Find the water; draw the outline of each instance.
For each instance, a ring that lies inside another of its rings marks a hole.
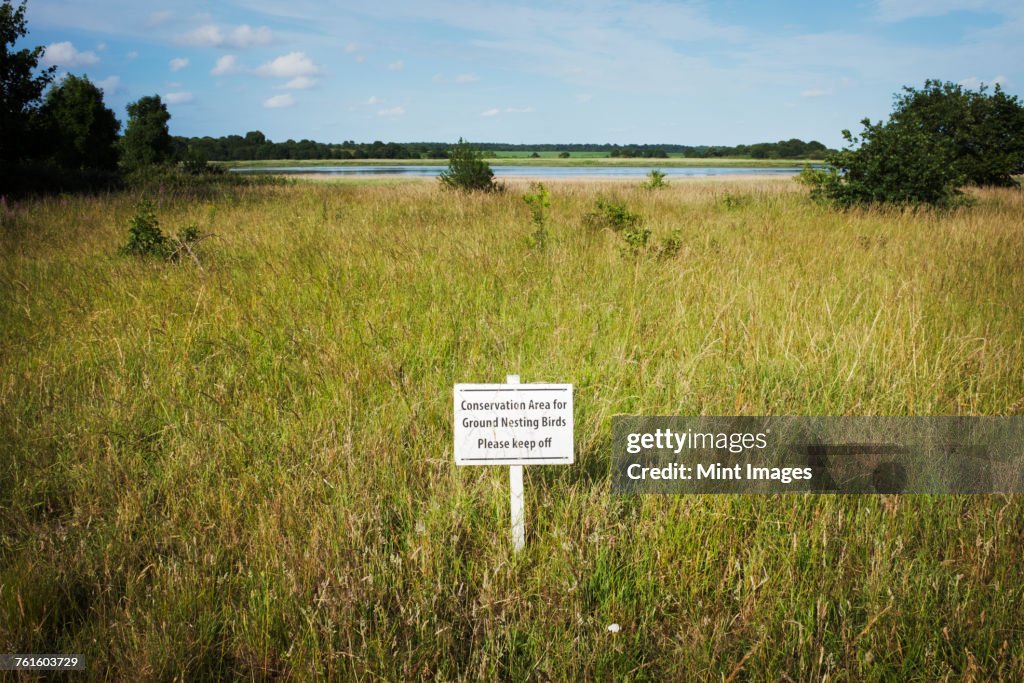
[[[496,165],[491,167],[498,178],[524,176],[548,178],[565,178],[589,176],[645,176],[653,169],[658,169],[669,177],[698,176],[713,176],[733,174],[768,175],[781,176],[794,175],[802,171],[802,166],[772,168],[735,166],[722,167],[704,166],[679,167],[643,166],[554,166]],[[254,174],[273,174],[282,173],[297,174],[312,173],[338,175],[407,176],[437,177],[448,165],[348,165],[343,166],[317,166],[233,168],[231,172]]]

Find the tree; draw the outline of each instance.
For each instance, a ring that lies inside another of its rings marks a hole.
[[[1016,97],[1008,96],[997,83],[992,93],[987,95],[987,87],[983,85],[976,91],[968,90],[957,84],[928,80],[920,91],[905,87],[903,94],[896,97],[896,105],[892,120],[895,124],[920,129],[932,136],[948,139],[952,146],[952,162],[968,183],[979,185],[1015,186],[1012,174],[1024,171],[1024,108]]]
[[[120,125],[113,112],[103,104],[103,92],[86,78],[69,75],[48,92],[41,113],[48,135],[52,158],[60,165],[69,169],[93,168],[111,170],[116,168],[118,158],[117,137]]]
[[[469,191],[483,191],[488,192],[500,190],[502,186],[495,182],[493,172],[487,162],[483,160],[482,153],[477,151],[467,142],[460,138],[457,144],[449,152],[449,164],[448,169],[440,174],[440,181],[448,188]]]
[[[812,197],[844,206],[871,203],[950,205],[962,201],[961,187],[967,183],[982,185],[1015,185],[1012,175],[1024,171],[1024,109],[1016,97],[1009,97],[997,86],[992,95],[987,95],[985,85],[975,92],[955,84],[929,80],[921,91],[909,87],[895,97],[894,111],[887,122],[862,121],[863,130],[859,137],[843,130],[847,145],[843,150],[826,155],[827,170],[821,171],[806,169],[800,179],[811,186]]]
[[[169,134],[168,125],[170,114],[158,95],[143,97],[127,106],[129,117],[122,143],[123,157],[126,165],[132,169],[166,162],[173,158],[172,140]]]
[[[32,133],[36,115],[43,92],[53,79],[56,67],[50,67],[33,76],[44,50],[41,46],[14,51],[13,47],[16,41],[27,34],[25,22],[26,1],[15,7],[9,0],[5,0],[0,6],[0,132],[0,162],[16,162],[22,160],[32,152],[31,145],[36,138]]]

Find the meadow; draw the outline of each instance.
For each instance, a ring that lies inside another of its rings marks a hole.
[[[500,194],[462,196],[429,179],[395,183],[309,182],[231,187],[202,199],[168,192],[150,195],[166,233],[192,223],[205,235],[192,258],[174,263],[119,255],[138,194],[45,198],[0,206],[0,652],[83,653],[89,679],[622,680],[1019,680],[1024,677],[1024,509],[1018,496],[615,496],[608,490],[612,415],[1021,415],[1024,408],[1024,194],[1015,190],[971,190],[976,205],[947,211],[833,210],[814,204],[791,178],[675,180],[663,191],[646,191],[636,182],[551,182],[550,234],[544,251],[528,246],[533,227],[521,180]],[[575,466],[526,468],[527,547],[515,555],[508,536],[508,468],[455,468],[452,459],[452,384],[500,382],[511,372],[526,381],[575,384]],[[675,235],[677,250],[624,250],[622,237],[585,219],[599,198],[616,199],[641,216],[655,246]]]

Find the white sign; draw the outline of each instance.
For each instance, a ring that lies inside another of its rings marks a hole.
[[[456,384],[454,388],[454,452],[456,465],[503,465],[570,464],[574,462],[573,439],[573,392],[571,384]]]

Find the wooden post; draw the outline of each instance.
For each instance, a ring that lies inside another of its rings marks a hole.
[[[513,548],[517,552],[525,548],[525,518],[523,476],[523,465],[510,465],[509,473],[511,524]],[[507,375],[506,384],[520,384],[519,375]]]

